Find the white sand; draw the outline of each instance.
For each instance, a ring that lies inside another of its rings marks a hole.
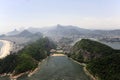
[[[66,56],[63,54],[54,54],[51,56]]]
[[[6,40],[0,40],[3,44],[3,45],[0,51],[0,59],[5,57],[10,54],[10,50],[12,49],[11,42]]]

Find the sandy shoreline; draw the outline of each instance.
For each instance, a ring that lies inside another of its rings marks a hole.
[[[66,56],[63,54],[54,54],[51,56]]]
[[[3,45],[0,51],[0,59],[5,57],[10,54],[11,48],[12,50],[11,42],[6,40],[0,40],[1,43],[2,41]]]

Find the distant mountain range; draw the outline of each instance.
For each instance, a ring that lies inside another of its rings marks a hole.
[[[32,34],[40,33],[41,35],[41,33],[45,36],[47,36],[53,39],[53,40],[57,40],[55,41],[59,40],[64,37],[69,38],[73,38],[71,39],[75,40],[79,38],[99,38],[103,37],[101,38],[106,37],[120,37],[120,30],[93,30],[80,28],[76,26],[70,26],[72,25],[67,26],[59,25],[59,24],[57,25],[52,27],[44,28],[32,28],[32,27],[27,29],[23,31],[21,31],[15,30],[8,33],[6,34],[11,36],[25,37],[29,37],[34,35]]]
[[[8,40],[13,42],[17,42],[16,43],[21,45],[21,44],[25,45],[23,44],[33,41],[37,41],[35,40],[39,39],[43,37],[43,34],[40,32],[33,33],[27,30],[20,31],[14,30],[10,32],[5,35],[4,34],[0,35],[0,39],[3,39]],[[14,32],[15,32],[15,33],[14,34]]]
[[[37,36],[41,37],[39,36],[43,36],[41,32],[37,32],[33,33],[28,30],[19,31],[15,29],[15,30],[12,31],[7,33],[7,36],[16,37],[24,37],[28,38]],[[5,36],[5,35],[4,34],[4,36]]]
[[[58,25],[53,27],[47,28],[40,28],[42,29],[38,28],[28,28],[28,31],[36,33],[34,32],[40,32],[44,34],[46,36],[48,36],[54,39],[54,40],[58,40],[62,38],[63,37],[72,38],[76,39],[77,38],[83,37],[84,38],[85,37],[90,38],[94,38],[109,37],[120,37],[120,30],[93,30],[80,28],[76,26],[70,26],[72,25],[68,26],[66,26]]]
[[[25,30],[21,32],[18,34],[13,36],[22,37],[29,37],[33,35],[34,34],[28,31],[29,30]]]

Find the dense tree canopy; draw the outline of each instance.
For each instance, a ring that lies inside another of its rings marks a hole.
[[[35,69],[37,67],[38,63],[38,62],[47,57],[50,53],[50,49],[54,48],[56,47],[54,43],[50,40],[47,38],[42,38],[38,40],[29,44],[23,48],[23,49],[19,51],[15,54],[16,53],[13,53],[4,58],[5,59],[0,60],[0,74],[5,73],[13,73],[14,75],[25,72],[31,70]]]
[[[120,50],[115,50],[108,46],[104,44],[100,43],[96,41],[94,41],[87,39],[81,39],[83,40],[79,41],[72,47],[71,54],[69,54],[70,57],[80,62],[87,62],[87,68],[93,75],[98,77],[101,80],[120,80]]]

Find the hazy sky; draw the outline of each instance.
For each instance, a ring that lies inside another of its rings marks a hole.
[[[20,28],[34,27],[38,27],[51,26],[58,24],[67,25],[74,25],[78,26],[82,28],[95,29],[120,29],[120,0],[0,0],[0,33],[3,32],[9,31],[15,28],[19,29]]]

